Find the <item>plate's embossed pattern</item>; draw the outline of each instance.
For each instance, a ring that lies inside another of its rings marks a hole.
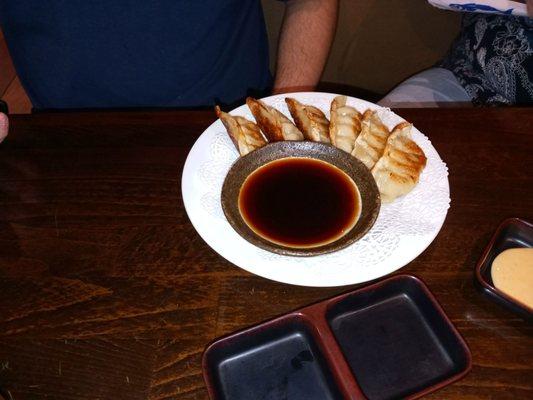
[[[370,231],[359,241],[344,249],[334,253],[306,258],[277,255],[251,245],[238,235],[225,219],[220,202],[220,194],[225,175],[239,155],[220,121],[216,121],[202,135],[191,151],[183,173],[183,196],[188,214],[199,233],[215,250],[234,263],[249,271],[268,278],[289,283],[316,286],[326,286],[358,283],[385,275],[403,266],[421,253],[432,241],[442,226],[450,203],[448,169],[427,137],[414,127],[412,137],[427,155],[427,164],[416,187],[408,194],[390,204],[383,204],[378,219]],[[348,97],[348,104],[363,112],[367,109],[376,109],[383,122],[390,128],[404,120],[388,109],[357,99]],[[328,118],[331,101],[335,95],[322,93],[299,93],[290,95],[305,103],[312,104],[323,110]],[[264,99],[267,104],[275,107],[290,118],[283,94]],[[232,111],[232,115],[238,115],[255,120],[245,104]],[[215,230],[220,236],[215,237]]]

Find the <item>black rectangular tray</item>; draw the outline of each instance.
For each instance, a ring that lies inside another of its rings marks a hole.
[[[262,399],[267,400],[292,399],[296,400],[363,399],[377,400],[394,399],[415,399],[462,378],[471,369],[471,356],[467,346],[425,285],[415,276],[399,275],[363,288],[320,302],[215,341],[204,352],[203,363],[204,375],[210,396],[214,400]]]

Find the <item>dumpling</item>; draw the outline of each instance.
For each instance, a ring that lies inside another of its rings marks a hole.
[[[263,102],[250,97],[248,97],[246,102],[261,129],[270,142],[289,140],[304,140],[304,137],[301,131],[282,113],[276,109],[267,105]]]
[[[315,107],[310,105],[304,105],[292,98],[286,98],[285,100],[296,125],[303,134],[306,139],[313,141],[330,143],[329,134],[329,122],[322,111]]]
[[[412,125],[404,121],[395,127],[387,141],[386,147],[383,155],[378,161],[372,170],[372,174],[374,177],[380,192],[382,201],[386,203],[392,201],[398,197],[406,194],[412,190],[418,182],[420,175],[424,168],[427,160],[425,155],[421,148],[411,139],[410,133]]]
[[[220,108],[216,105],[215,110],[217,115],[224,125],[230,137],[235,145],[241,156],[243,156],[254,150],[268,144],[257,125],[251,121],[239,116],[233,116],[220,110]]]
[[[354,148],[351,154],[365,164],[371,170],[375,164],[383,154],[390,132],[378,117],[376,111],[368,110],[363,114],[361,132],[355,142]]]
[[[358,112],[355,108],[346,105],[347,100],[346,96],[336,96],[331,104],[331,111],[329,131],[330,140],[333,145],[351,154],[354,148],[356,139],[361,131],[361,124],[362,114]]]

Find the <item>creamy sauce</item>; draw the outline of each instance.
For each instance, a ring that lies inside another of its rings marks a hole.
[[[528,307],[533,310],[533,248],[515,248],[506,250],[499,254],[493,261],[491,271],[492,279],[495,287],[507,295],[524,304]]]

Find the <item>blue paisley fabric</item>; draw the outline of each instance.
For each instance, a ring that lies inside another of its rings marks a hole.
[[[440,66],[451,70],[472,99],[473,103],[477,105],[513,105],[518,104],[533,105],[533,19],[520,17],[480,14],[464,14],[461,32]]]

